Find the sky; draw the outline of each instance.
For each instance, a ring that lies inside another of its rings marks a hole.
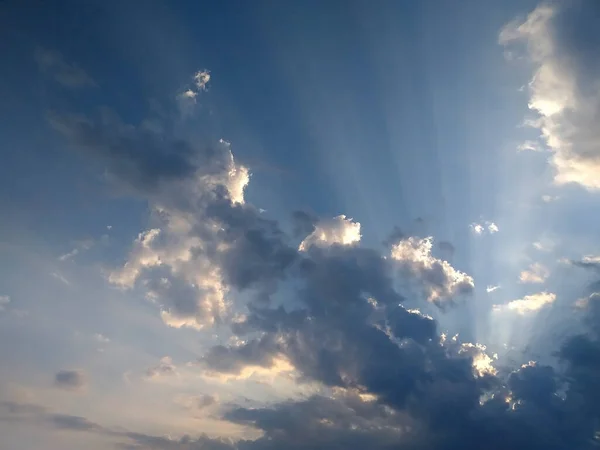
[[[9,1],[0,2],[0,218],[0,450],[119,449],[123,450],[510,449],[591,449],[600,446],[600,158],[600,4],[597,0],[256,1]]]

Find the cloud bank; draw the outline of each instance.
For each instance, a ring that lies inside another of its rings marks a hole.
[[[536,118],[527,122],[540,131],[542,141],[552,152],[551,162],[556,172],[555,179],[556,184],[576,183],[590,190],[600,190],[600,179],[597,175],[600,170],[600,132],[597,126],[597,120],[600,109],[600,67],[597,56],[597,50],[600,43],[600,33],[597,22],[598,6],[594,0],[577,0],[566,2],[549,2],[541,4],[523,20],[517,20],[504,27],[498,39],[503,46],[522,45],[534,71],[528,86],[529,108],[536,114]]]
[[[250,170],[236,161],[230,144],[224,140],[199,142],[125,123],[113,113],[103,110],[98,118],[52,113],[48,121],[74,149],[102,167],[122,193],[146,200],[151,210],[151,225],[134,239],[125,262],[109,274],[108,281],[119,288],[138,290],[154,305],[167,326],[192,328],[227,327],[236,343],[214,345],[200,356],[197,371],[214,375],[243,376],[247,369],[292,373],[297,382],[319,385],[318,394],[253,408],[230,404],[220,419],[255,429],[262,437],[234,441],[204,437],[169,438],[108,428],[80,417],[59,415],[31,406],[5,403],[6,414],[15,420],[38,420],[51,427],[110,436],[124,449],[304,450],[325,448],[354,449],[592,449],[598,445],[600,353],[597,301],[588,301],[581,334],[568,337],[557,350],[561,369],[534,363],[500,372],[484,345],[446,338],[433,318],[404,306],[407,299],[432,303],[442,308],[474,295],[474,278],[433,254],[433,237],[395,235],[384,251],[362,246],[360,224],[342,215],[326,220],[298,211],[294,216],[294,230],[289,234],[278,221],[266,218],[260,209],[246,202],[244,191],[250,180]],[[503,30],[502,43],[526,38],[540,72],[532,86],[532,107],[541,114],[540,127],[553,151],[558,182],[576,181],[590,188],[598,188],[581,162],[595,164],[595,156],[580,141],[596,137],[584,133],[580,115],[569,112],[583,104],[570,99],[576,90],[563,87],[569,71],[552,63],[560,52],[548,27],[558,21],[558,7],[543,6],[531,14],[526,22]],[[557,295],[546,291],[520,298],[499,308],[525,315],[553,305]],[[56,386],[73,389],[84,384],[81,373],[61,370],[56,376]],[[177,374],[171,358],[164,358],[145,374],[150,379]],[[476,234],[498,232],[496,224],[488,222],[471,227]],[[214,397],[198,398],[198,409],[212,406]],[[196,88],[203,91],[210,77],[196,79]],[[573,143],[565,146],[564,123],[572,127],[567,135]],[[594,111],[595,103],[584,105]]]

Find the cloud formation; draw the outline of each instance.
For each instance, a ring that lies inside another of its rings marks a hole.
[[[79,370],[61,370],[55,374],[54,381],[54,385],[58,388],[71,391],[79,391],[85,388],[87,384],[87,376],[83,371]]]
[[[523,20],[517,20],[507,25],[500,34],[499,41],[503,45],[523,44],[534,71],[528,86],[529,107],[538,117],[528,123],[540,131],[543,142],[553,153],[551,161],[556,171],[555,182],[559,184],[576,183],[590,190],[600,189],[600,180],[597,175],[600,170],[600,132],[596,124],[600,108],[600,91],[597,86],[600,81],[600,66],[597,62],[597,51],[600,40],[600,33],[597,22],[597,3],[593,0],[578,0],[570,2],[544,2]]]
[[[197,102],[197,96],[208,89],[208,84],[211,78],[210,72],[205,69],[204,70],[200,70],[193,75],[194,86],[188,86],[184,91],[177,95],[177,101],[182,115],[185,116],[191,115]]]
[[[407,280],[415,281],[423,287],[427,301],[438,303],[455,299],[459,297],[471,294],[474,288],[474,281],[472,277],[455,269],[449,262],[435,258],[432,254],[433,238],[429,237],[421,239],[412,237],[401,240],[391,247],[391,258],[395,261]]]
[[[138,234],[124,264],[110,273],[108,281],[124,289],[138,289],[157,306],[166,325],[198,328],[219,325],[230,327],[234,344],[213,345],[199,357],[198,370],[218,376],[244,377],[249,370],[292,374],[300,382],[313,383],[320,388],[315,395],[254,408],[229,405],[221,419],[255,429],[262,437],[233,441],[200,437],[169,438],[107,428],[82,418],[60,415],[13,405],[25,421],[33,416],[53,427],[114,437],[122,449],[195,449],[252,450],[341,448],[348,449],[471,449],[482,448],[550,449],[593,448],[600,416],[597,382],[600,350],[597,321],[589,320],[585,334],[568,338],[559,351],[567,378],[550,366],[532,364],[500,371],[484,345],[446,338],[432,317],[404,306],[406,300],[431,302],[442,308],[474,293],[474,278],[432,254],[433,239],[397,234],[387,243],[387,254],[360,245],[360,225],[342,215],[326,221],[305,214],[295,214],[294,238],[302,239],[299,248],[281,226],[244,200],[244,190],[250,178],[248,169],[234,159],[230,144],[222,140],[201,144],[122,123],[109,113],[98,121],[61,115],[50,116],[51,124],[79,151],[103,165],[117,185],[149,202],[152,226]],[[556,295],[542,291],[511,302],[499,308],[525,315],[553,305]],[[148,378],[173,375],[177,369],[168,357],[146,372]],[[61,371],[55,380],[66,387],[81,384],[76,371]],[[589,302],[585,312],[597,320],[595,302]],[[212,397],[201,397],[198,408],[212,406]],[[483,230],[493,234],[499,228],[490,221]]]

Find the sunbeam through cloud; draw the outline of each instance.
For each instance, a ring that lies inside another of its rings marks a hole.
[[[366,2],[362,1],[248,2],[55,2],[29,8],[25,1],[0,4],[0,38],[5,70],[0,71],[2,232],[0,253],[0,449],[255,450],[426,450],[592,450],[600,446],[600,127],[600,3],[595,0],[547,1]]]

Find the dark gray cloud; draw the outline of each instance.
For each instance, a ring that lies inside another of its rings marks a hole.
[[[273,282],[284,278],[284,271],[297,259],[297,252],[291,245],[276,221],[265,219],[252,206],[237,204],[232,205],[227,199],[221,199],[210,204],[206,210],[207,217],[216,221],[221,224],[221,229],[217,236],[218,242],[228,244],[228,248],[219,255],[220,265],[224,270],[226,282],[240,290],[260,285],[264,287],[272,286]]]
[[[83,371],[79,370],[62,370],[57,372],[54,378],[54,385],[60,389],[71,390],[81,390],[86,386],[87,382],[87,377]]]
[[[266,334],[239,347],[212,349],[206,361],[214,370],[239,371],[242,365],[271,362],[268,355],[285,355],[306,380],[317,380],[330,387],[354,390],[374,395],[377,400],[353,398],[356,409],[348,408],[347,399],[316,397],[301,401],[291,401],[260,409],[239,408],[226,413],[225,418],[237,423],[254,426],[265,433],[262,439],[237,443],[239,449],[395,448],[422,449],[547,449],[594,448],[600,400],[595,381],[600,374],[600,346],[591,324],[587,334],[569,338],[558,353],[565,366],[558,371],[548,366],[530,364],[509,372],[509,377],[496,376],[493,371],[479,373],[473,363],[483,350],[475,346],[465,347],[459,343],[440,339],[433,319],[397,305],[404,300],[393,288],[392,267],[377,253],[361,248],[334,246],[326,249],[314,248],[303,257],[294,273],[302,287],[298,292],[296,309],[252,307],[245,322],[235,324],[234,331],[243,334],[256,330]],[[588,305],[588,317],[597,317],[595,305]]]
[[[66,87],[73,88],[93,87],[97,85],[93,78],[75,63],[70,63],[66,61],[61,53],[57,51],[45,49],[38,47],[34,53],[34,58],[40,70],[52,77],[56,81]]]
[[[264,437],[255,441],[245,441],[238,443],[238,448],[251,450],[284,448],[295,449],[344,448],[348,449],[371,448],[410,448],[411,438],[406,432],[414,423],[407,415],[400,415],[376,402],[364,402],[357,394],[343,394],[333,398],[314,396],[303,401],[295,402],[291,401],[282,403],[271,409],[266,408],[250,409],[240,408],[226,414],[226,418],[237,423],[254,426],[264,432]]]
[[[296,238],[304,238],[312,233],[315,229],[316,224],[319,222],[319,218],[315,215],[311,213],[304,211],[297,210],[292,213],[292,235]]]
[[[259,339],[253,339],[246,343],[235,347],[229,347],[221,345],[212,347],[200,360],[201,364],[210,370],[227,373],[239,374],[244,367],[249,366],[255,366],[268,367],[272,364],[275,357],[281,350],[273,335],[267,335]]]
[[[175,180],[193,176],[197,167],[191,157],[196,156],[210,158],[210,147],[204,147],[205,152],[194,152],[187,142],[179,140],[167,140],[164,136],[149,129],[124,124],[117,116],[107,110],[102,110],[100,118],[96,120],[83,116],[68,114],[48,113],[48,120],[51,126],[66,138],[73,148],[88,155],[105,166],[111,176],[123,185],[142,191],[155,191],[163,181]]]

